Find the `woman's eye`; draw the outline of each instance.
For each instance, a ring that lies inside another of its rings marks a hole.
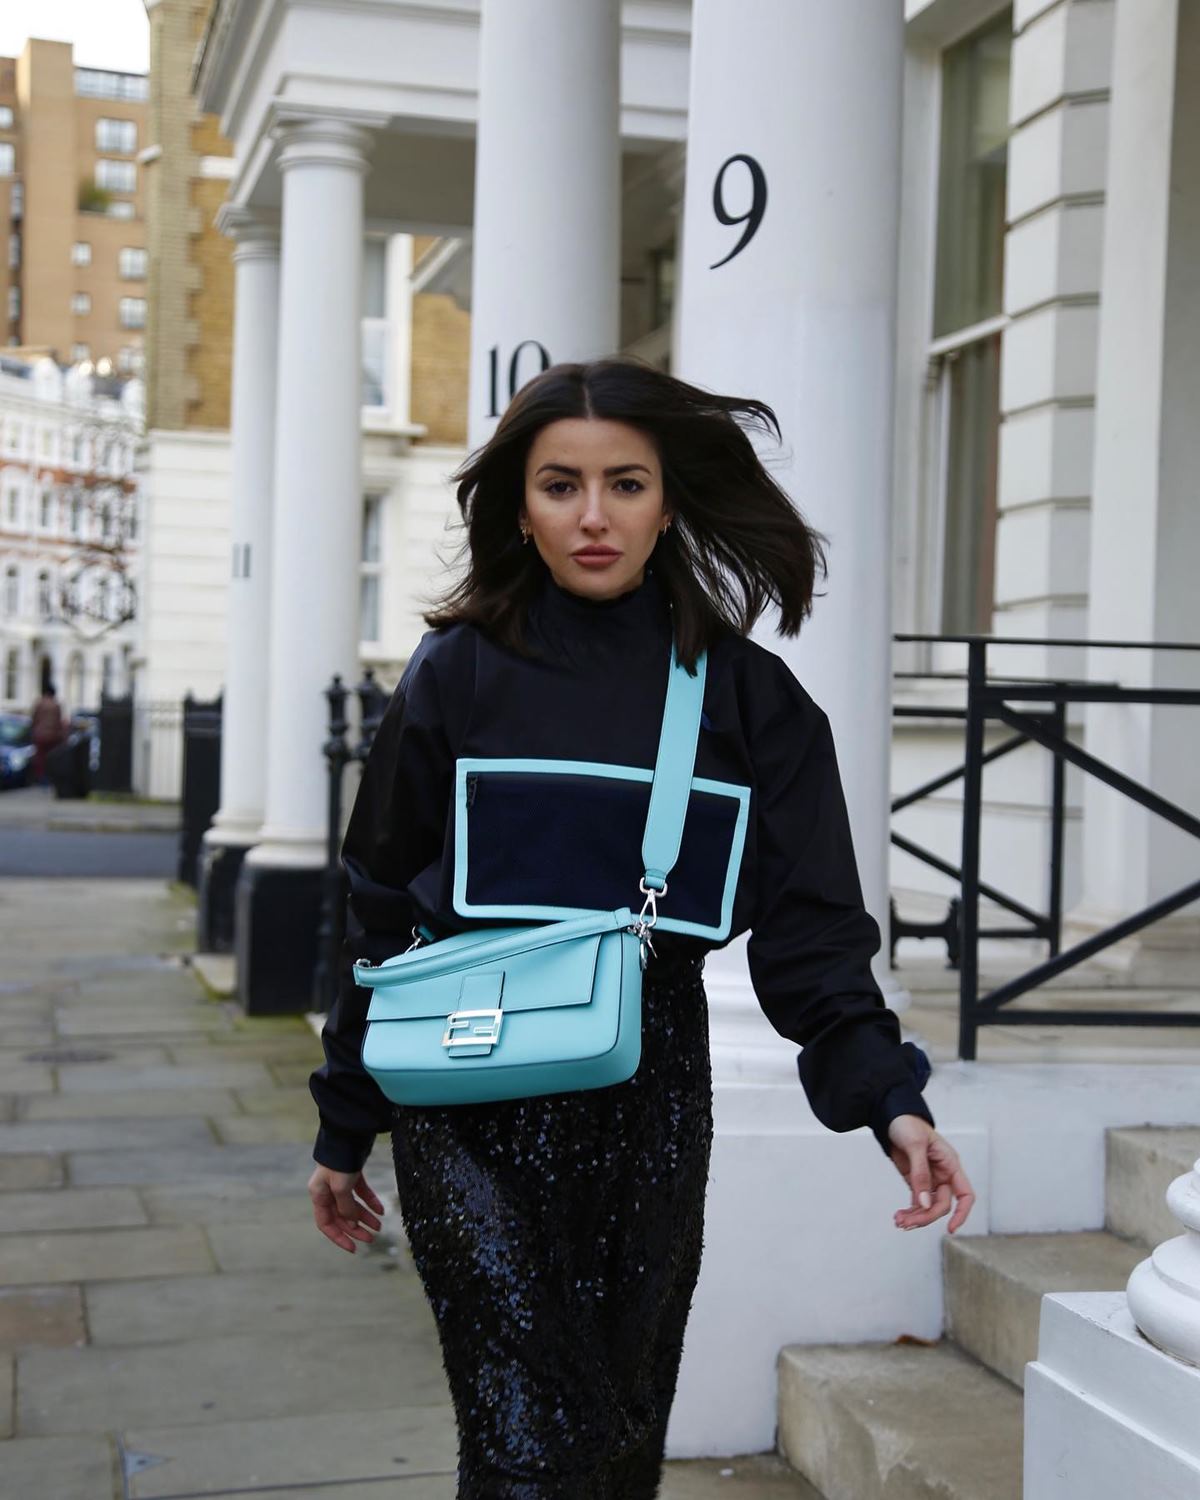
[[[643,487],[642,483],[633,478],[626,477],[618,481],[619,484],[628,484],[634,486],[633,490],[625,492],[628,493],[637,493],[641,491]]]

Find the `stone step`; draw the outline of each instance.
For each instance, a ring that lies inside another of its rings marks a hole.
[[[1109,1229],[1153,1247],[1182,1233],[1181,1225],[1166,1209],[1165,1194],[1172,1179],[1190,1170],[1200,1155],[1200,1126],[1171,1128],[1143,1127],[1111,1129],[1106,1132],[1106,1224]]]
[[[1064,1233],[943,1237],[943,1272],[947,1336],[987,1367],[1022,1388],[1026,1362],[1036,1359],[1042,1295],[1049,1292],[1123,1290],[1133,1267],[1147,1255],[1145,1245],[1102,1231]]]
[[[1020,1500],[1022,1480],[1022,1396],[1012,1385],[945,1340],[932,1346],[889,1344],[784,1347],[779,1358],[779,1447],[785,1458],[829,1500]]]

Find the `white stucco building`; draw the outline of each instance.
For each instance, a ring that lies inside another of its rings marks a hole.
[[[27,713],[46,679],[53,682],[65,713],[98,709],[102,690],[114,696],[128,692],[132,681],[140,562],[139,499],[133,464],[141,426],[141,380],[98,379],[88,362],[63,370],[50,358],[24,359],[14,354],[0,358],[0,706]]]
[[[225,687],[222,810],[207,842],[237,913],[239,990],[252,1008],[287,1008],[305,983],[324,851],[323,686],[372,659],[398,666],[420,631],[417,607],[454,514],[443,480],[461,453],[414,444],[405,398],[408,300],[414,288],[449,291],[470,308],[469,442],[483,442],[510,394],[543,363],[632,349],[703,385],[762,397],[778,412],[787,444],[775,471],[832,545],[827,591],[800,641],[756,632],[790,662],[833,721],[868,904],[886,927],[888,891],[903,909],[938,912],[956,885],[889,842],[890,798],[961,759],[961,723],[892,715],[894,706],[962,707],[963,634],[1101,642],[1196,639],[1200,360],[1200,23],[1187,0],[820,0],[578,0],[218,1],[198,60],[196,94],[233,144],[235,165],[219,220],[237,244],[233,415],[225,510],[211,515],[198,568],[229,561],[221,656],[213,632],[206,684]],[[821,1132],[795,1084],[794,1055],[758,1014],[737,942],[708,963],[719,1112],[709,1239],[670,1439],[674,1452],[737,1452],[772,1444],[776,1352],[782,1343],[939,1336],[945,1322],[937,1235],[894,1237],[874,1143]],[[1088,1229],[1103,1223],[1104,1129],[1133,1122],[1179,1123],[1200,1116],[1194,1071],[1181,1063],[1062,1076],[977,1063],[939,1068],[928,1095],[981,1192],[973,1233]],[[1181,885],[1195,866],[1189,838],[1068,771],[1063,903],[1068,936],[1103,927]],[[1045,752],[1026,745],[984,779],[985,875],[1035,907],[1046,899],[1049,777]],[[1068,713],[1069,737],[1185,808],[1200,800],[1184,709],[1095,705]],[[1195,655],[1017,644],[992,648],[995,674],[1196,686]],[[962,799],[957,782],[895,818],[896,831],[957,864]],[[1112,962],[1200,948],[1194,904],[1138,936]],[[851,1178],[866,1186],[834,1223],[810,1210]],[[364,411],[362,365],[367,348],[389,394],[380,411]],[[876,973],[898,1011],[908,998],[884,950]],[[387,287],[377,328],[363,332],[373,275]],[[441,237],[413,273],[410,235]],[[174,541],[186,576],[187,528]]]

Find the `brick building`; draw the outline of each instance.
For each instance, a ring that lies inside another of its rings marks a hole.
[[[146,299],[145,191],[139,154],[145,143],[147,78],[144,74],[77,67],[70,43],[29,38],[19,58],[0,58],[0,221],[9,227],[8,255],[0,257],[0,309],[6,345],[31,353],[47,353],[61,364],[107,360],[118,373],[134,374],[142,371]]]

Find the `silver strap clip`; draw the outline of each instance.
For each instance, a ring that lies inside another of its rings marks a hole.
[[[660,893],[647,886],[644,877],[639,880],[639,889],[646,897],[640,912],[631,929],[639,937],[639,958],[642,971],[646,969],[648,962],[648,953],[655,953],[650,933],[657,920],[656,897],[666,893],[668,887],[665,881]]]

